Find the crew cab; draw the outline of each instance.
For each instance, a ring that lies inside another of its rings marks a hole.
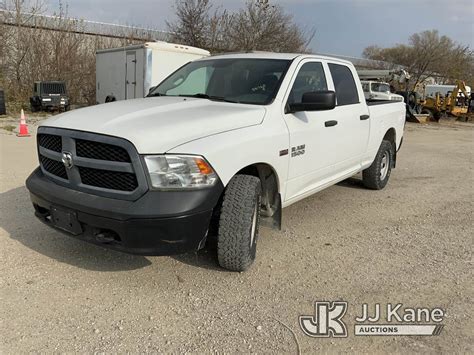
[[[212,56],[188,63],[166,78],[145,98],[110,103],[81,109],[59,115],[44,121],[38,129],[37,140],[40,165],[26,181],[37,217],[46,224],[81,239],[121,251],[146,255],[166,255],[200,250],[211,236],[217,239],[217,260],[223,268],[238,271],[246,270],[255,260],[259,225],[280,228],[282,209],[361,171],[366,188],[380,190],[387,184],[402,141],[405,121],[405,108],[403,102],[385,101],[367,102],[354,66],[349,62],[333,58],[303,54],[247,53]]]

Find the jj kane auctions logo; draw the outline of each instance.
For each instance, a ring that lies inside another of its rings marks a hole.
[[[384,307],[377,303],[372,308],[367,304],[363,304],[360,315],[355,318],[354,334],[357,336],[406,336],[415,335],[419,336],[438,335],[440,334],[444,326],[438,323],[443,321],[446,312],[440,308],[412,308],[408,307],[404,308],[402,303],[395,304],[388,304]],[[314,307],[314,315],[303,315],[299,317],[299,323],[302,330],[305,334],[311,337],[348,337],[347,327],[343,319],[346,314],[348,306],[348,302],[340,301],[328,302],[326,301],[316,301]]]

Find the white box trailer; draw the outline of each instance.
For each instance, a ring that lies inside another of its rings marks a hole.
[[[209,51],[194,47],[164,42],[148,42],[143,44],[124,47],[100,50],[96,51],[96,103],[103,103],[112,101],[139,98],[146,96],[151,88],[155,86],[173,72],[188,62],[210,55]]]

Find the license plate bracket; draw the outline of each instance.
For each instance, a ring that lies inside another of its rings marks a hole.
[[[73,211],[53,206],[51,208],[51,222],[55,227],[65,231],[74,235],[78,235],[83,232],[82,227],[80,223],[77,218],[77,214]]]

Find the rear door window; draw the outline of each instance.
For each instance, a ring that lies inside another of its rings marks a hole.
[[[359,98],[356,84],[354,78],[350,69],[346,66],[337,64],[329,63],[328,65],[332,76],[335,88],[337,102],[337,106],[350,105],[359,103]]]

